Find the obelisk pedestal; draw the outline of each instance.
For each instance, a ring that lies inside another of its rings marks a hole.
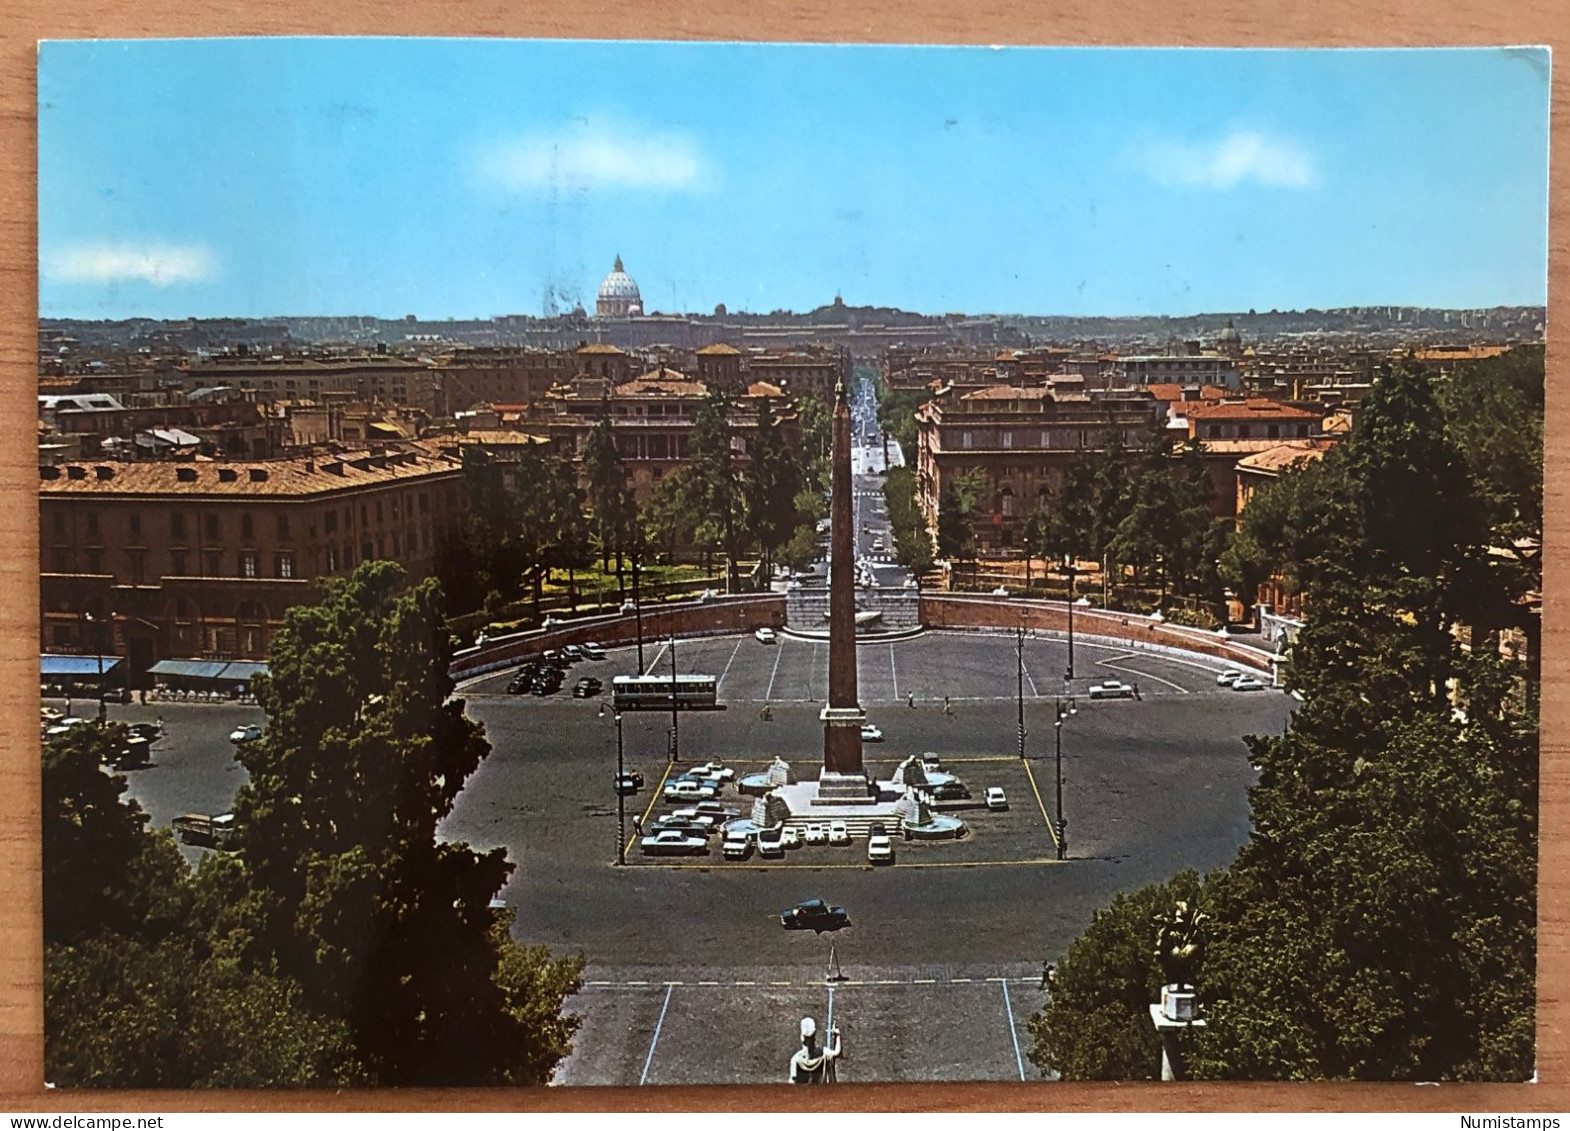
[[[820,716],[824,726],[824,767],[819,776],[818,802],[864,802],[877,793],[869,781],[862,763],[861,729],[866,717],[858,703],[854,591],[854,530],[852,513],[851,420],[843,382],[837,384],[832,423],[830,606],[829,629],[830,640],[828,701]]]

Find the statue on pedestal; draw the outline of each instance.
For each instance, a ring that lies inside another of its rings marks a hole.
[[[810,1016],[801,1019],[800,1032],[802,1047],[791,1057],[788,1080],[793,1084],[825,1084],[837,1082],[836,1062],[841,1053],[840,1035],[838,1028],[830,1028],[827,1043],[820,1048],[817,1042],[816,1022]]]
[[[1206,916],[1184,901],[1178,901],[1170,915],[1156,917],[1157,937],[1156,957],[1162,972],[1165,984],[1181,989],[1192,989],[1197,979],[1204,955],[1203,926]]]

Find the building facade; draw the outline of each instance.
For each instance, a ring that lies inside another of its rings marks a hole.
[[[115,654],[127,660],[132,686],[146,685],[146,671],[160,659],[262,660],[288,608],[314,599],[320,581],[345,575],[365,560],[397,560],[415,580],[433,574],[443,542],[456,535],[465,506],[458,458],[430,447],[414,444],[288,459],[244,462],[171,462],[40,467],[41,651]]]

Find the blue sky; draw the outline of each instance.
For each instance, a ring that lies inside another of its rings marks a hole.
[[[40,313],[82,318],[354,314],[480,317],[586,304],[619,252],[652,311],[809,309],[833,298],[924,311],[1123,314],[1400,304],[1462,307],[1546,301],[1548,53],[1531,49],[1361,52],[934,48],[388,39],[49,42],[40,47]]]

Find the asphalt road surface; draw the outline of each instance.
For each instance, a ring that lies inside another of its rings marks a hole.
[[[852,1079],[1034,1079],[1023,1020],[1041,1004],[1040,974],[1112,896],[1191,867],[1206,870],[1227,863],[1248,835],[1246,789],[1253,776],[1241,735],[1282,730],[1292,701],[1277,691],[1238,693],[1215,686],[1216,663],[1075,643],[1076,680],[1066,683],[1063,640],[1027,638],[1024,655],[1027,762],[1017,758],[1018,664],[1012,635],[930,632],[914,639],[858,648],[861,701],[886,740],[866,746],[866,759],[883,777],[907,754],[933,751],[980,796],[988,785],[1005,788],[1008,811],[962,810],[972,834],[956,844],[897,843],[897,864],[874,870],[859,839],[847,848],[804,847],[779,860],[705,858],[653,861],[632,853],[617,867],[616,726],[605,700],[508,696],[503,672],[462,688],[471,715],[484,722],[494,750],[466,786],[440,835],[482,848],[504,845],[517,868],[500,896],[517,909],[520,938],[588,956],[585,990],[571,1003],[586,1021],[560,1079],[566,1083],[761,1082],[781,1078],[802,1012],[824,1019],[827,939],[781,929],[777,914],[802,899],[819,896],[848,907],[854,926],[838,934],[837,956],[846,976],[833,1005],[857,1054],[841,1075]],[[786,638],[770,647],[743,635],[677,644],[677,669],[718,675],[723,710],[680,715],[680,761],[721,760],[745,773],[780,755],[807,778],[820,766],[827,645]],[[263,721],[255,708],[166,704],[109,708],[114,719],[166,719],[152,766],[129,774],[131,795],[163,826],[182,812],[223,812],[242,778],[226,735],[237,723]],[[622,725],[625,760],[648,784],[626,803],[626,818],[669,808],[653,801],[667,766],[668,712],[628,712]],[[1047,815],[1056,812],[1055,705],[1066,690],[1076,698],[1060,734],[1068,859],[1059,862]],[[630,673],[638,667],[633,648],[617,648],[602,662],[584,662],[569,676]],[[1138,685],[1139,699],[1091,701],[1086,687],[1110,676]],[[669,670],[668,643],[648,642],[643,667]],[[947,1037],[933,1037],[937,1017],[947,1018]]]

